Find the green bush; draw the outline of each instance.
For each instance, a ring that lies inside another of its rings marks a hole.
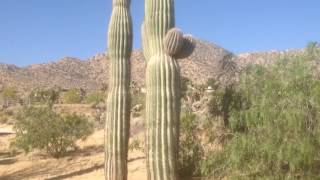
[[[26,152],[29,152],[35,149],[44,150],[50,155],[54,157],[58,158],[66,154],[70,150],[74,150],[76,146],[75,142],[80,139],[84,139],[93,132],[93,124],[89,122],[86,118],[80,116],[74,115],[59,115],[54,112],[51,108],[47,107],[41,107],[37,108],[33,107],[28,107],[30,108],[25,108],[17,115],[15,125],[14,123],[14,128],[16,131],[16,136],[12,144],[14,146],[22,149]]]
[[[82,102],[82,97],[79,91],[75,89],[71,89],[64,93],[63,98],[63,102],[67,104],[77,104]]]
[[[245,108],[240,108],[232,109],[229,119],[230,125],[228,126],[232,134],[232,138],[226,144],[222,152],[213,154],[202,163],[202,173],[218,179],[222,177],[228,179],[316,179],[320,177],[319,167],[320,165],[320,98],[320,83],[318,66],[319,56],[311,55],[308,48],[307,54],[296,57],[290,57],[280,60],[272,66],[267,68],[259,66],[253,66],[241,77],[241,81],[237,89],[248,102],[249,106]]]
[[[207,105],[208,109],[208,115],[212,118],[222,118],[226,127],[227,126],[229,125],[229,121],[230,113],[233,111],[239,111],[239,110],[248,108],[249,105],[250,107],[250,103],[246,98],[246,97],[242,95],[242,93],[238,91],[234,85],[233,86],[229,86],[221,88],[217,88],[212,94]]]
[[[196,176],[200,174],[200,164],[202,159],[204,155],[204,151],[203,147],[201,143],[200,132],[200,125],[198,120],[197,122],[197,118],[196,115],[190,112],[186,112],[182,117],[180,123],[180,135],[179,158],[179,173],[181,177],[189,177]]]
[[[95,91],[97,92],[92,92],[88,94],[87,95],[85,99],[85,102],[89,104],[93,104],[96,105],[100,103],[105,101],[105,94],[102,92],[101,92]]]

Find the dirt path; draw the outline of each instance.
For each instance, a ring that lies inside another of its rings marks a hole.
[[[8,125],[1,125],[0,123],[0,136],[6,136],[12,134],[14,134],[15,133],[12,128],[12,126]]]

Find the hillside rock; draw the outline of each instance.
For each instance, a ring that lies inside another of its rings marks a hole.
[[[71,57],[66,57],[56,62],[51,62],[44,64],[37,64],[22,68],[12,65],[0,64],[0,88],[6,86],[14,87],[21,91],[27,91],[39,87],[44,88],[61,87],[62,89],[81,88],[87,90],[94,90],[101,89],[108,80],[108,73],[109,59],[106,53],[101,53],[85,61]],[[201,84],[206,82],[208,78],[213,78],[219,73],[219,63],[224,60],[226,56],[230,55],[231,53],[224,49],[214,44],[199,40],[197,40],[195,52],[189,57],[190,58],[178,60],[179,64],[180,64],[182,76],[189,78],[192,81],[197,84]],[[143,54],[140,50],[137,50],[132,53],[131,62],[132,66],[132,80],[135,85],[139,87],[144,86],[145,72],[145,60]]]
[[[271,64],[276,60],[282,59],[286,57],[290,57],[302,55],[305,52],[304,49],[297,49],[295,50],[275,51],[275,50],[263,52],[259,52],[245,53],[237,55],[237,62],[239,66],[244,67],[248,65],[249,64],[257,64],[266,66],[267,65]]]
[[[108,73],[109,59],[107,53],[100,53],[85,61],[71,57],[66,57],[56,62],[51,62],[44,64],[35,64],[24,68],[20,68],[14,65],[0,64],[0,90],[6,86],[14,87],[20,91],[29,91],[35,88],[46,88],[59,87],[63,89],[80,88],[88,91],[101,89],[107,85],[109,75]],[[238,71],[252,63],[266,65],[271,63],[275,60],[287,56],[294,56],[302,54],[303,50],[272,51],[264,52],[247,53],[236,55],[215,44],[200,40],[196,40],[196,46],[195,50],[191,56],[185,59],[178,60],[181,70],[181,75],[189,79],[195,84],[204,84],[210,77],[226,84],[233,79],[238,76]],[[144,87],[145,71],[146,66],[143,54],[139,49],[132,52],[131,63],[132,84],[138,87]]]

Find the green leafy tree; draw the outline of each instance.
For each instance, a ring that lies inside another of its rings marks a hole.
[[[320,123],[319,119],[320,115],[320,80],[317,75],[319,72],[317,63],[318,55],[310,53],[316,51],[308,49],[309,53],[299,56],[286,58],[279,60],[271,67],[254,66],[250,67],[246,73],[242,75],[240,83],[237,89],[250,102],[248,108],[236,109],[232,109],[230,113],[229,122],[229,129],[233,137],[226,144],[223,150],[219,153],[215,153],[210,157],[205,160],[202,166],[202,173],[211,175],[217,179],[223,178],[230,179],[316,179],[320,177],[318,169],[320,156],[319,152],[320,148]]]
[[[242,92],[237,90],[235,86],[225,86],[227,87],[217,89],[213,92],[207,105],[208,109],[209,116],[213,118],[222,118],[226,127],[227,126],[229,125],[229,121],[230,113],[233,111],[237,111],[242,109],[246,109],[249,105],[250,103],[242,94]]]

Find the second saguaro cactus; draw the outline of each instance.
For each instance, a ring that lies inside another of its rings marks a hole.
[[[174,4],[173,0],[145,0],[145,19],[142,28],[142,44],[145,58],[147,62],[146,79],[146,86],[147,90],[146,101],[146,113],[147,131],[146,135],[147,145],[147,171],[149,180],[178,180],[177,166],[178,152],[180,104],[180,69],[177,60],[181,57],[186,57],[189,53],[185,53],[193,50],[194,45],[191,39],[184,36],[178,29],[174,28],[175,24],[174,13]]]
[[[130,12],[130,0],[113,0],[113,9],[109,25],[108,40],[108,53],[110,61],[110,65],[109,69],[110,73],[109,84],[109,88],[107,102],[106,122],[105,133],[105,180],[127,180],[127,162],[130,116],[130,95],[129,91],[130,79],[130,59],[132,48],[132,24]]]

